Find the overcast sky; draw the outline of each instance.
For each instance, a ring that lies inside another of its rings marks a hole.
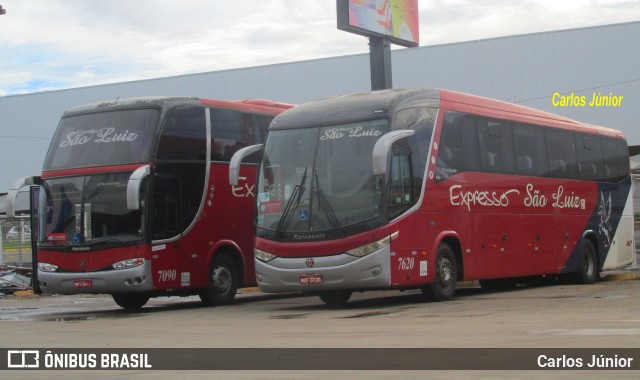
[[[211,71],[215,71],[368,52],[367,38],[337,30],[335,0],[179,0],[0,0],[6,14],[0,16],[0,96]],[[424,46],[528,33],[593,26],[640,20],[640,1],[624,0],[419,0],[420,20],[420,46]]]

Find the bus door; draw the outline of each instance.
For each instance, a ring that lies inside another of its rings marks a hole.
[[[192,287],[195,281],[199,281],[204,285],[208,271],[203,269],[204,258],[207,254],[206,231],[194,232],[200,223],[197,219],[204,199],[208,160],[205,108],[199,107],[175,108],[167,113],[158,145],[156,159],[153,191],[152,218],[152,246],[154,261],[154,282],[164,288]],[[194,274],[201,277],[194,280]]]
[[[180,202],[183,193],[180,181],[177,176],[162,174],[157,174],[154,179],[154,193],[151,207],[152,249],[152,266],[153,282],[156,288],[165,289],[174,289],[178,287],[181,270],[181,239],[179,238],[181,231],[180,221],[182,220]]]

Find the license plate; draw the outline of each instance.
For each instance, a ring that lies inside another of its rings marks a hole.
[[[310,274],[306,275],[301,275],[300,278],[300,283],[304,285],[311,284],[319,284],[323,282],[323,279],[321,274]]]
[[[74,282],[74,286],[77,288],[87,288],[92,287],[92,280],[75,280]]]

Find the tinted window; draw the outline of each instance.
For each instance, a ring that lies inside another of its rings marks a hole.
[[[548,176],[556,178],[566,178],[573,179],[577,178],[577,162],[575,145],[573,133],[567,131],[554,129],[548,129],[546,133],[549,164],[549,169]]]
[[[474,117],[463,113],[446,111],[444,118],[441,137],[438,151],[438,155],[436,179],[438,181],[449,177],[461,172],[476,170],[479,159],[477,151],[477,136]]]
[[[597,180],[601,178],[600,176],[602,171],[600,165],[602,158],[602,153],[600,137],[593,135],[589,135],[575,134],[578,163],[578,168],[580,179],[587,180]]]
[[[212,144],[211,159],[215,161],[229,161],[235,152],[244,147],[264,142],[268,128],[273,116],[261,115],[257,115],[231,110],[215,109],[211,109],[212,137]],[[242,161],[246,163],[257,163],[260,155],[256,152]]]
[[[169,112],[166,118],[159,143],[157,159],[162,160],[206,160],[206,128],[204,109],[199,107],[193,107],[191,108],[176,109]]]
[[[603,173],[602,177],[611,182],[617,182],[628,176],[629,167],[628,148],[626,142],[622,140],[604,137],[602,140],[603,160]]]
[[[426,169],[427,157],[429,151],[431,139],[437,113],[437,109],[433,108],[413,108],[400,111],[396,116],[394,125],[394,129],[408,129],[415,130],[414,135],[408,137],[407,140],[411,162],[412,172],[413,194],[415,201],[419,198],[423,182]]]
[[[616,182],[628,176],[629,167],[628,148],[624,140],[579,133],[553,128],[534,125],[512,123],[502,120],[488,118],[456,112],[446,111],[444,118],[438,156],[436,182],[464,171],[480,171],[509,174],[514,173],[530,176],[544,176],[556,178]]]
[[[173,109],[167,116],[158,149],[153,199],[153,239],[160,239],[169,238],[186,230],[196,217],[203,198],[206,174],[206,132],[205,109],[200,107]]]
[[[54,137],[44,165],[45,170],[85,167],[103,165],[111,165],[146,162],[150,161],[150,155],[160,112],[156,109],[134,109],[102,112],[66,117],[62,119]]]
[[[514,124],[513,128],[516,157],[516,162],[517,172],[522,175],[533,176],[540,176],[547,172],[546,147],[543,128],[521,124]]]
[[[511,132],[511,128],[508,122],[483,118],[477,120],[477,125],[479,148],[481,166],[483,171],[495,173],[511,173],[515,172],[515,166],[513,148],[513,140]]]

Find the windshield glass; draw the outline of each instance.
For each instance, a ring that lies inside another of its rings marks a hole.
[[[340,234],[344,228],[379,217],[381,213],[382,188],[379,177],[374,176],[372,170],[372,151],[376,141],[389,130],[388,120],[380,119],[336,126],[275,131],[269,133],[259,172],[257,202],[257,228],[274,231],[276,235],[286,234],[291,240],[306,240],[324,237],[320,234],[316,237],[315,232],[332,230]]]
[[[156,109],[132,109],[85,114],[63,118],[60,123],[55,134],[44,164],[44,170],[51,170],[106,165],[113,165],[145,162],[149,161],[160,112]]]
[[[121,242],[142,239],[142,210],[128,210],[126,203],[126,195],[127,183],[131,173],[110,173],[89,176],[58,179],[45,180],[43,184],[46,198],[46,205],[45,209],[43,243],[55,245],[64,244],[91,244],[109,241]]]

